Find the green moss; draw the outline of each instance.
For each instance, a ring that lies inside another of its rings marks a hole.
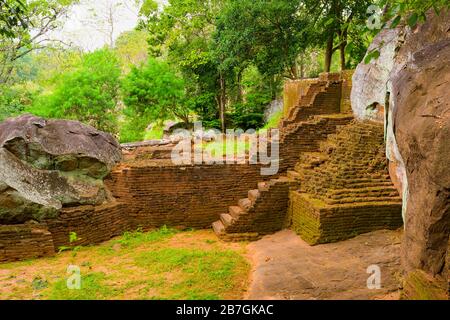
[[[402,295],[402,299],[413,300],[449,300],[447,285],[446,281],[441,281],[431,276],[420,270],[415,271],[411,272],[405,277],[404,282],[404,289]]]
[[[292,210],[292,229],[305,241],[311,245],[314,245],[319,243],[322,236],[322,232],[321,228],[320,219],[317,215],[313,207],[308,199],[304,198],[304,195],[296,192],[291,193],[291,198],[293,203]]]

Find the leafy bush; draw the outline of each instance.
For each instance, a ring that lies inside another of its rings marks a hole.
[[[121,140],[124,141],[134,139],[142,140],[144,136],[144,130],[150,122],[160,121],[177,118],[189,123],[189,110],[184,102],[185,92],[183,80],[172,71],[167,63],[151,58],[146,65],[139,67],[133,67],[131,71],[123,82],[123,88],[124,102],[126,106],[124,113],[126,118],[121,135]]]
[[[29,111],[35,114],[45,117],[72,119],[77,120],[93,126],[100,130],[113,133],[117,133],[117,122],[116,117],[119,94],[119,83],[120,69],[118,60],[114,53],[106,49],[102,49],[84,56],[79,66],[76,67],[74,71],[68,72],[62,76],[53,93],[46,95],[40,97]]]
[[[34,91],[29,89],[25,86],[16,86],[12,87],[0,86],[0,122],[7,118],[17,116],[24,112],[32,103],[36,95]]]
[[[240,103],[235,105],[235,109],[232,115],[233,120],[233,124],[235,128],[240,128],[244,130],[251,129],[256,129],[262,127],[264,124],[264,113],[265,109],[270,102],[271,98],[269,94],[263,93],[254,93],[252,94],[248,94],[246,98],[248,100],[244,103]]]

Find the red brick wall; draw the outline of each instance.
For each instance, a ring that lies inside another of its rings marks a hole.
[[[82,206],[62,209],[57,219],[53,219],[46,221],[48,229],[51,233],[56,251],[60,246],[75,245],[81,245],[96,244],[110,239],[115,236],[121,235],[125,231],[129,230],[129,220],[127,207],[124,203],[115,202],[99,206]],[[75,232],[79,241],[69,244],[69,234]]]
[[[22,225],[16,225],[0,226],[0,262],[20,260],[35,258],[53,255],[55,252],[52,237],[50,233],[45,225],[39,225],[26,224]]]
[[[219,219],[220,214],[228,212],[228,207],[235,204],[239,199],[246,197],[249,190],[257,188],[257,183],[271,178],[260,175],[260,165],[250,165],[210,165],[188,166],[156,166],[119,168],[112,173],[107,183],[114,196],[121,202],[127,204],[127,210],[131,227],[136,228],[140,226],[144,228],[157,227],[164,225],[181,226],[196,228],[209,228],[213,222]]]

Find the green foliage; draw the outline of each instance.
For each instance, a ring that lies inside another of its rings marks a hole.
[[[264,129],[271,129],[278,128],[279,125],[283,117],[283,111],[278,111],[269,118],[266,124],[263,128]]]
[[[232,105],[233,109],[231,116],[233,127],[242,129],[244,130],[261,128],[264,124],[264,113],[272,99],[272,89],[270,86],[270,81],[259,72],[258,67],[250,66],[245,69],[242,75],[241,85],[243,93],[242,101],[239,101]]]
[[[185,123],[189,122],[189,115],[190,111],[184,102],[185,92],[183,79],[177,76],[171,69],[168,64],[151,57],[146,65],[139,67],[133,67],[123,83],[124,102],[126,106],[124,113],[126,117],[126,122],[121,133],[121,140],[126,141],[132,138],[143,138],[144,131],[150,122],[167,120],[177,118],[182,119]]]
[[[81,63],[74,70],[62,75],[60,80],[56,85],[54,92],[48,95],[41,96],[36,102],[30,110],[34,114],[45,117],[70,119],[77,120],[93,126],[100,130],[113,133],[117,133],[117,106],[119,95],[119,83],[120,69],[118,59],[114,53],[106,49],[102,49],[83,56]]]
[[[163,126],[161,125],[156,125],[152,127],[151,130],[146,131],[144,135],[144,140],[158,140],[163,138],[164,130]]]
[[[302,31],[306,26],[308,22],[307,16],[298,14],[302,4],[300,1],[283,0],[275,1],[231,0],[218,17],[215,39],[216,56],[221,63],[221,68],[225,70],[231,70],[244,67],[250,63],[255,64],[264,75],[273,75],[284,74],[291,78],[298,78],[294,66],[299,52],[307,46],[305,35]]]
[[[70,232],[69,237],[70,244],[71,243],[73,243],[79,240],[79,239],[76,232]]]
[[[419,23],[423,22],[427,19],[426,15],[429,10],[434,10],[436,14],[440,14],[444,10],[448,10],[450,7],[448,0],[381,0],[379,4],[380,6],[385,8],[383,18],[384,24],[394,29],[399,23],[404,23],[413,28]]]
[[[16,80],[20,81],[27,80],[32,81],[37,85],[42,87],[45,91],[50,92],[54,90],[57,85],[61,82],[63,77],[68,73],[73,71],[82,64],[83,53],[81,51],[70,49],[65,49],[58,47],[49,47],[47,48],[33,52],[23,58],[18,60]]]
[[[122,33],[115,42],[115,51],[121,63],[122,69],[125,73],[129,72],[132,66],[138,66],[141,64],[146,62],[148,58],[147,45],[147,35],[145,31],[139,30],[133,30]]]
[[[58,249],[59,253],[66,251],[72,251],[73,253],[73,257],[75,257],[78,251],[82,249],[82,246],[60,246]],[[76,242],[81,240],[81,238],[79,238],[76,232],[70,232],[69,235],[69,242],[71,245],[75,243]]]
[[[261,128],[264,124],[264,112],[271,100],[270,94],[264,93],[254,93],[246,95],[246,101],[243,103],[239,103],[234,105],[235,110],[234,111],[232,119],[233,119],[233,124],[235,128],[239,128],[244,130]]]
[[[19,0],[0,0],[0,35],[12,38],[16,37],[16,30],[21,29],[25,30],[28,28],[27,17],[28,9],[25,1]]]
[[[13,117],[19,115],[25,111],[32,103],[37,93],[34,88],[30,88],[29,86],[25,85],[18,85],[14,86],[0,85],[0,121],[2,121],[9,117]]]
[[[215,29],[215,21],[223,5],[223,0],[204,1],[200,0],[169,0],[163,8],[159,10],[155,0],[146,0],[141,10],[141,18],[140,27],[148,32],[149,56],[164,58],[168,64],[179,72],[184,81],[186,89],[186,105],[190,110],[194,110],[206,127],[220,127],[219,120],[219,99],[220,93],[218,64],[214,57],[213,52],[212,34]]]
[[[19,1],[5,0],[0,1],[1,8],[0,17],[0,83],[8,83],[13,81],[14,72],[18,61],[32,52],[36,50],[51,46],[52,40],[49,39],[48,34],[60,25],[61,19],[70,7],[76,0],[23,0]]]

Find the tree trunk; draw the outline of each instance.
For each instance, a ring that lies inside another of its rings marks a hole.
[[[341,44],[340,47],[340,57],[341,71],[344,71],[345,69],[346,61],[345,54],[345,50],[346,46],[345,44]]]
[[[220,95],[219,102],[220,114],[221,128],[223,133],[225,133],[226,129],[225,121],[226,97],[226,82],[224,77],[222,73],[220,73]]]
[[[340,51],[341,69],[342,71],[345,70],[346,66],[346,62],[345,51],[348,44],[348,25],[347,25],[341,33],[342,35],[340,38]],[[347,24],[349,23],[352,17],[352,15],[348,18]]]
[[[333,53],[333,45],[334,35],[334,31],[330,31],[330,34],[327,40],[325,56],[325,72],[330,72],[331,68],[332,59]]]
[[[302,78],[302,80],[305,76],[305,55],[303,51],[300,55],[300,78]]]
[[[243,94],[242,77],[243,70],[239,70],[239,71],[237,75],[237,81],[238,91],[237,102],[240,103],[243,101]]]

